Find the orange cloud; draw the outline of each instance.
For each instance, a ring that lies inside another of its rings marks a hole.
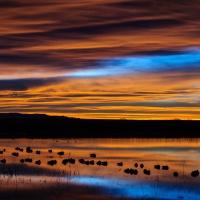
[[[131,1],[113,0],[65,2],[52,0],[48,1],[31,0],[27,2],[20,0],[7,0],[1,2],[0,10],[1,14],[0,19],[1,23],[0,32],[1,39],[0,48],[0,108],[2,112],[43,113],[88,118],[102,118],[153,119],[169,119],[173,118],[190,119],[199,119],[199,94],[200,90],[199,75],[200,75],[198,62],[193,66],[188,66],[183,69],[175,69],[147,71],[142,71],[136,74],[131,72],[123,73],[125,69],[123,65],[120,66],[121,73],[115,74],[115,67],[112,74],[93,77],[85,77],[71,76],[77,72],[84,72],[88,70],[104,70],[108,67],[98,63],[118,57],[141,56],[178,55],[191,48],[196,49],[200,46],[199,29],[199,12],[200,8],[197,1],[177,3],[173,1],[161,2],[150,0],[143,2],[135,0]]]

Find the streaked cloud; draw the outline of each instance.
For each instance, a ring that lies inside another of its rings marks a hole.
[[[197,51],[171,55],[167,55],[145,56],[138,56],[115,58],[99,61],[100,68],[96,69],[91,69],[83,71],[79,71],[75,73],[72,73],[72,75],[77,76],[94,76],[119,75],[131,73],[135,74],[136,73],[153,72],[182,70],[186,70],[187,69],[193,71],[197,70],[198,72],[200,69],[200,51],[199,50]]]
[[[99,1],[82,0],[78,1],[46,0],[42,1],[36,0],[25,1],[21,0],[2,0],[0,8],[0,22],[0,108],[2,112],[9,112],[44,113],[89,118],[117,118],[146,119],[150,118],[163,119],[179,118],[186,119],[199,119],[200,65],[200,42],[199,33],[200,7],[197,0],[179,2],[175,1],[138,0],[126,1],[119,0]]]

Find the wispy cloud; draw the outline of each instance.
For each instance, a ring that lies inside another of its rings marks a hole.
[[[91,118],[116,118],[120,117],[133,118],[170,118],[177,117],[198,119],[199,113],[197,108],[199,104],[200,74],[200,42],[199,33],[200,7],[197,0],[179,2],[175,1],[137,0],[128,1],[116,0],[89,1],[31,0],[27,1],[19,0],[2,0],[0,8],[0,96],[1,110],[9,112],[41,112]]]
[[[116,75],[120,75],[132,73],[134,74],[137,73],[156,72],[175,71],[180,70],[198,71],[199,73],[200,67],[200,51],[198,50],[199,51],[189,52],[185,52],[177,54],[163,55],[145,56],[147,55],[139,56],[134,56],[114,58],[99,61],[99,66],[101,66],[97,69],[92,69],[79,71],[75,73],[72,73],[72,75],[77,76],[97,76]]]

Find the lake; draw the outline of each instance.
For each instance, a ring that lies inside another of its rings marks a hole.
[[[102,200],[111,199],[130,199],[134,200],[139,199],[152,199],[156,200],[161,199],[165,200],[184,199],[200,199],[200,178],[198,174],[200,163],[200,139],[56,139],[0,139],[0,199],[4,200],[11,199],[16,199],[25,200],[29,199],[56,200],[77,199],[75,200],[90,199]],[[58,152],[62,152],[63,155],[58,155]],[[89,156],[94,153],[93,157]]]

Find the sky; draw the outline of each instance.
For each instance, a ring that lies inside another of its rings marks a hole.
[[[1,0],[0,7],[0,113],[44,113],[50,115],[58,115],[81,118],[102,119],[180,119],[193,120],[200,119],[200,6],[198,0],[158,0],[65,0]]]

